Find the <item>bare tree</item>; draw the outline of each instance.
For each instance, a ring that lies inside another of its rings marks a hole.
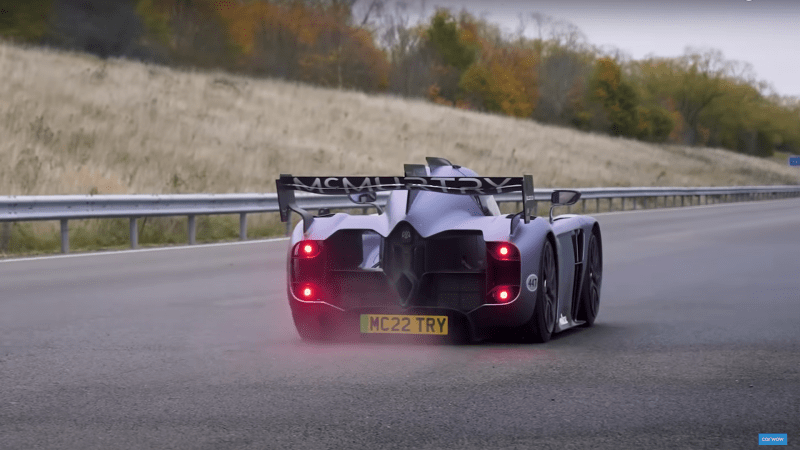
[[[573,118],[575,105],[586,89],[586,83],[591,71],[591,65],[585,56],[570,50],[562,48],[551,51],[540,63],[538,81],[540,94],[535,114],[538,120],[562,124],[568,124]]]
[[[351,6],[353,13],[354,22],[358,24],[359,27],[368,28],[372,31],[376,28],[377,22],[382,15],[385,7],[386,9],[386,0],[354,0]]]
[[[538,12],[534,12],[530,14],[531,23],[535,26],[536,34],[539,41],[544,41],[546,35],[547,36],[550,25],[555,19],[548,15]]]
[[[426,2],[422,0],[398,0],[389,4],[385,4],[378,17],[377,35],[378,45],[387,53],[391,67],[390,71],[389,90],[394,93],[406,96],[426,96],[428,88],[435,83],[436,77],[434,70],[435,59],[432,51],[424,43],[421,21],[426,11]]]

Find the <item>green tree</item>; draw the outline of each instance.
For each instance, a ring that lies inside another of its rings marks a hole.
[[[461,72],[465,70],[475,61],[477,52],[475,47],[468,45],[462,41],[458,24],[454,18],[445,10],[438,10],[432,19],[429,27],[426,32],[429,43],[441,57],[444,63],[457,69]]]
[[[715,50],[699,51],[688,48],[682,57],[670,59],[652,59],[641,62],[638,67],[642,72],[642,83],[652,96],[672,99],[684,122],[682,141],[688,145],[704,144],[702,118],[709,108],[713,108],[713,103],[724,95],[723,85],[726,81],[726,73],[730,65],[722,58],[722,54]]]
[[[638,107],[639,99],[633,85],[623,79],[620,66],[613,60],[609,58],[602,58],[597,61],[595,69],[589,83],[589,95],[590,99],[599,103],[602,107],[607,117],[611,134],[621,136],[634,137],[640,134],[637,129],[638,123]]]
[[[52,4],[52,0],[0,0],[0,35],[22,42],[40,42],[47,31]]]
[[[663,142],[667,140],[674,127],[674,121],[672,116],[667,109],[659,105],[652,105],[648,106],[639,106],[637,113],[638,119],[636,137],[643,140],[655,142]]]

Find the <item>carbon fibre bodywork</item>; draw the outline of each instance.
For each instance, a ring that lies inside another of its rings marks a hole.
[[[454,329],[463,328],[474,341],[492,338],[530,322],[535,310],[544,244],[549,241],[556,254],[557,297],[555,333],[584,323],[580,316],[582,290],[587,276],[587,256],[590,236],[595,235],[601,250],[600,230],[597,221],[589,216],[567,215],[555,217],[552,223],[545,217],[535,217],[527,223],[517,219],[512,227],[512,215],[501,215],[491,195],[456,195],[432,191],[395,190],[390,195],[383,213],[368,215],[331,214],[315,217],[310,225],[299,223],[292,233],[287,260],[287,293],[295,323],[301,336],[307,337],[310,327],[320,330],[318,337],[329,337],[358,331],[358,317],[363,314],[447,315]],[[433,165],[425,170],[432,177],[475,177],[470,169],[450,165]],[[306,262],[298,260],[298,246],[310,241],[319,256]],[[495,256],[494,249],[507,244],[518,257],[507,260]],[[509,287],[510,298],[497,302],[491,295],[496,286]],[[313,293],[301,299],[303,286],[313,286]],[[312,280],[311,284],[300,283],[297,279]]]

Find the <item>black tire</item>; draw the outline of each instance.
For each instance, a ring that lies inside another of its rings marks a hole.
[[[539,270],[539,286],[537,290],[537,298],[532,317],[523,327],[523,335],[526,341],[541,343],[549,341],[554,331],[558,313],[558,283],[557,268],[554,250],[550,241],[546,240],[542,252]]]
[[[600,248],[599,238],[595,232],[592,232],[589,242],[587,256],[586,274],[582,289],[579,310],[578,319],[586,322],[582,325],[588,327],[593,326],[599,311],[600,294],[602,282],[602,256]]]

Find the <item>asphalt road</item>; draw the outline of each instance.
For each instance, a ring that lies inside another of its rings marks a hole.
[[[302,344],[292,326],[284,289],[285,241],[0,262],[0,449],[157,449],[164,448],[217,449],[552,448],[557,449],[620,448],[757,448],[757,433],[788,433],[789,448],[800,448],[800,199],[599,215],[605,242],[605,274],[599,319],[594,328],[566,332],[545,345],[487,344],[453,346],[397,344]]]

